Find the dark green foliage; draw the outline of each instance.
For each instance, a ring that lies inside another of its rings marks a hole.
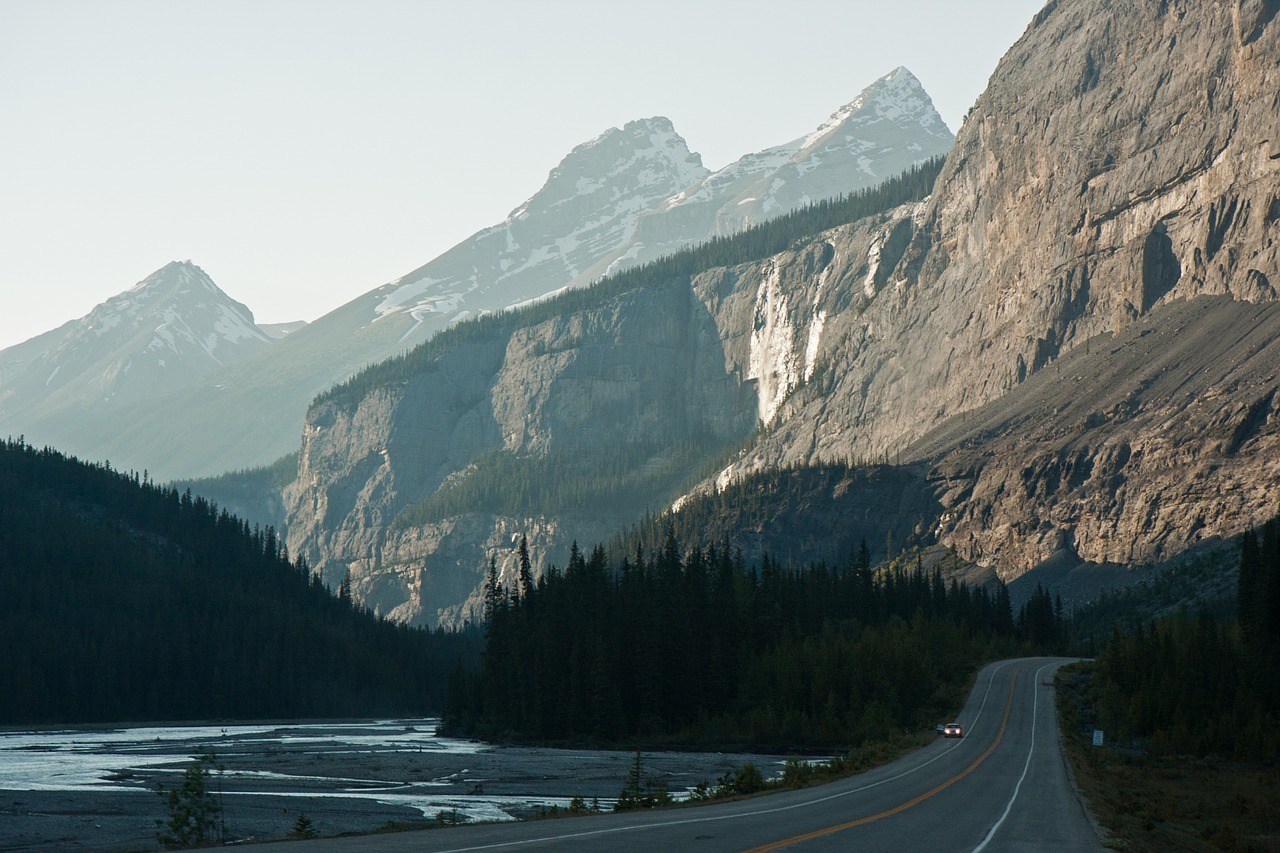
[[[209,845],[225,840],[225,833],[221,831],[220,822],[222,807],[219,799],[210,788],[210,779],[215,768],[220,774],[223,770],[212,753],[202,753],[185,771],[180,787],[169,790],[158,788],[157,793],[164,799],[169,816],[167,820],[157,819],[157,840],[167,849],[182,849]]]
[[[299,813],[292,830],[288,833],[289,837],[299,839],[309,839],[318,837],[320,833],[315,827],[313,821],[304,813]]]
[[[923,725],[954,711],[973,668],[981,661],[1020,648],[1006,597],[942,581],[939,574],[896,568],[876,574],[865,563],[853,561],[842,567],[785,568],[767,558],[750,570],[724,546],[682,552],[672,531],[658,551],[611,562],[599,545],[587,557],[574,546],[564,572],[552,566],[527,594],[507,595],[491,572],[486,609],[489,616],[483,671],[465,687],[468,702],[446,721],[454,730],[546,741],[591,740],[784,749],[822,749],[859,744]]]
[[[1255,531],[1248,531],[1242,537],[1240,565],[1237,589],[1237,611],[1240,628],[1247,642],[1261,654],[1280,647],[1280,519],[1273,519],[1264,526],[1260,543]]]
[[[291,562],[274,530],[254,528],[199,497],[44,450],[9,439],[0,448],[0,632],[6,659],[0,670],[0,723],[359,716],[434,712],[442,708],[448,672],[459,661],[473,659],[476,637],[425,632],[390,623],[333,596],[299,559]]]
[[[1061,597],[1052,598],[1038,583],[1029,600],[1020,607],[1016,623],[1018,635],[1026,638],[1036,647],[1055,654],[1065,653],[1070,645],[1069,623],[1064,613]]]
[[[615,802],[614,811],[622,812],[663,807],[671,804],[673,800],[663,783],[657,780],[643,778],[641,753],[636,751],[627,779]]]
[[[1280,611],[1272,595],[1280,580],[1280,521],[1274,519],[1264,527],[1261,543],[1253,530],[1244,534],[1241,541],[1237,623],[1217,621],[1206,610],[1194,617],[1185,612],[1146,624],[1139,622],[1128,634],[1116,629],[1096,660],[1099,721],[1114,742],[1138,741],[1158,754],[1189,754],[1271,762],[1280,758]]]
[[[191,480],[177,481],[173,484],[180,489],[190,488],[193,492],[208,496],[234,491],[245,495],[268,494],[278,494],[288,485],[297,479],[299,454],[295,451],[265,466],[244,469],[215,476]]]
[[[762,790],[766,787],[766,783],[760,770],[753,762],[748,762],[729,772],[718,783],[715,796],[743,796],[752,794]]]
[[[370,367],[316,397],[313,406],[329,401],[346,407],[360,401],[372,388],[403,383],[450,350],[542,323],[546,320],[596,306],[627,291],[666,286],[686,286],[691,277],[709,269],[745,263],[778,254],[802,239],[834,227],[878,214],[928,195],[944,161],[939,156],[876,187],[815,204],[727,237],[716,237],[703,244],[602,279],[590,287],[568,291],[552,299],[510,312],[500,312],[460,322],[406,353]]]
[[[1229,620],[1235,618],[1236,602],[1234,587],[1223,582],[1233,574],[1240,557],[1239,550],[1227,543],[1207,547],[1192,554],[1182,555],[1157,568],[1138,584],[1115,590],[1103,591],[1095,601],[1073,607],[1072,620],[1078,643],[1101,645],[1111,635],[1113,627],[1131,627],[1135,620],[1147,621],[1186,608],[1196,611],[1207,609],[1217,618]]]

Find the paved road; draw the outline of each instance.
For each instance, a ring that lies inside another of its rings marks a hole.
[[[966,738],[939,741],[881,768],[820,787],[695,808],[512,824],[504,824],[257,846],[253,850],[336,851],[519,851],[635,851],[678,850],[693,853],[764,853],[768,851],[984,851],[1091,851],[1104,849],[1066,777],[1050,683],[1053,671],[1067,659],[1034,658],[1000,662],[984,668],[958,721],[965,726]]]

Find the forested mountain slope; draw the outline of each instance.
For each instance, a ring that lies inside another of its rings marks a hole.
[[[290,561],[274,531],[254,528],[203,500],[129,476],[11,440],[0,445],[0,637],[7,662],[0,670],[0,721],[11,723],[270,718],[425,713],[442,709],[448,668],[471,653],[467,637],[427,633],[379,620],[319,584],[303,561]]]

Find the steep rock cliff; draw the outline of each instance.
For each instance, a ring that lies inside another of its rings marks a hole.
[[[885,230],[863,267],[851,261],[834,277],[854,307],[862,300],[848,275],[866,270],[865,301],[854,321],[811,310],[798,289],[784,288],[785,306],[770,323],[791,341],[792,361],[775,358],[786,394],[760,409],[775,425],[753,453],[724,472],[722,480],[744,471],[835,457],[898,459],[910,443],[954,416],[999,399],[1062,356],[1100,334],[1120,334],[1175,303],[1205,295],[1224,295],[1240,301],[1270,302],[1280,269],[1280,28],[1273,3],[1089,2],[1048,3],[1002,62],[962,128],[927,208],[899,217],[901,231]],[[1005,503],[1007,517],[1029,513],[1037,532],[984,530],[991,520],[972,503],[979,494],[962,490],[951,495],[955,519],[941,530],[968,557],[1000,561],[1003,575],[1013,577],[1051,554],[1054,542],[1067,536],[1092,559],[1147,559],[1176,545],[1161,524],[1132,521],[1132,507],[1170,504],[1203,519],[1199,536],[1235,533],[1280,496],[1260,489],[1238,508],[1212,508],[1213,495],[1175,497],[1174,481],[1186,473],[1186,458],[1168,457],[1170,476],[1146,480],[1138,503],[1104,492],[1084,511],[1096,531],[1086,536],[1067,518],[1047,522],[1054,533],[1037,530],[1055,484]],[[1124,422],[1133,439],[1173,441],[1210,422],[1153,418]],[[778,268],[804,264],[804,253],[738,275],[758,304],[784,305],[771,295]],[[1214,387],[1227,410],[1252,406],[1266,389],[1223,380]],[[797,341],[818,338],[811,364],[822,365],[819,389],[803,388],[796,367]],[[1150,399],[1150,405],[1175,413],[1186,401]],[[832,242],[833,265],[858,252]]]
[[[741,441],[754,425],[754,411],[739,382],[725,369],[718,332],[704,306],[678,281],[671,286],[621,294],[594,307],[522,327],[516,320],[489,337],[451,349],[406,383],[381,387],[351,403],[336,399],[315,406],[309,413],[301,450],[298,479],[285,490],[290,552],[306,555],[331,582],[350,570],[355,591],[371,606],[402,619],[431,623],[456,615],[467,596],[478,587],[489,555],[499,554],[509,575],[519,535],[526,534],[539,561],[563,543],[562,530],[586,543],[606,536],[635,517],[588,501],[568,500],[557,519],[509,515],[481,507],[409,525],[395,525],[396,517],[445,485],[484,475],[486,462],[499,452],[516,463],[545,457],[550,451],[604,460],[624,458],[622,474],[651,488],[636,499],[655,501],[690,475],[673,448],[692,446],[710,454]]]

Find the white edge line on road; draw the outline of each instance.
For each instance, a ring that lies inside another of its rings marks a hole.
[[[1010,813],[1019,793],[1021,785],[1026,778],[1035,749],[1035,738],[1038,719],[1038,698],[1040,690],[1040,675],[1047,668],[1061,664],[1046,664],[1036,671],[1033,684],[1034,693],[1032,723],[1031,744],[1022,773],[1015,787],[1012,795],[999,819],[992,827],[981,843],[974,849],[973,853],[981,853],[991,841]]]
[[[928,760],[899,774],[867,785],[815,799],[784,806],[726,815],[703,817],[600,829],[552,836],[546,836],[447,849],[437,853],[472,853],[479,851],[518,847],[535,844],[655,828],[714,822],[760,816],[783,812],[814,805],[858,793],[902,778],[918,771],[940,759],[962,745],[961,741]],[[970,725],[971,730],[983,714],[996,673],[1012,661],[1002,661],[991,669],[987,687],[977,713]]]

